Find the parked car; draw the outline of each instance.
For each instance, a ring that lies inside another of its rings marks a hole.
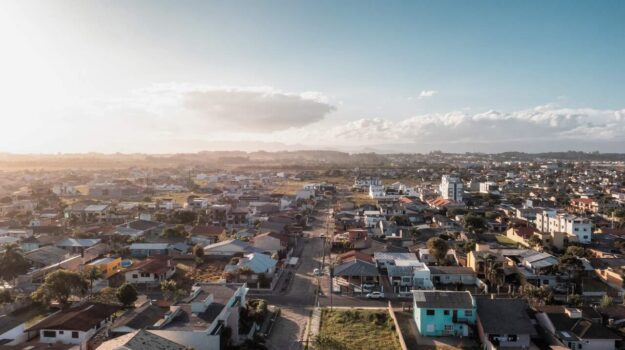
[[[374,284],[363,284],[362,287],[363,291],[369,292],[374,290],[375,286]]]
[[[383,292],[379,292],[375,291],[375,292],[368,293],[366,296],[366,298],[371,299],[382,299],[385,297]]]

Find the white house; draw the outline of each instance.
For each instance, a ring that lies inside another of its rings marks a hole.
[[[266,232],[256,236],[252,238],[253,246],[262,251],[273,253],[277,253],[286,250],[288,245],[288,236],[279,233],[273,232]]]
[[[157,258],[149,258],[136,264],[127,269],[124,274],[126,283],[137,284],[157,284],[172,277],[176,270],[175,264],[172,263],[171,259],[163,257]]]
[[[103,304],[97,303],[86,303],[79,306],[73,307],[59,311],[44,319],[26,330],[27,333],[39,332],[39,342],[49,344],[57,343],[78,345],[80,350],[87,350],[87,342],[99,329],[111,322],[112,316],[121,307],[114,305]]]
[[[239,335],[239,321],[240,309],[246,307],[246,297],[248,290],[246,284],[203,283],[194,285],[190,297],[184,300],[182,304],[173,306],[163,319],[157,324],[158,328],[149,332],[178,344],[195,349],[221,349],[220,342],[227,329],[233,344],[239,344],[246,339],[247,335],[243,336]]]

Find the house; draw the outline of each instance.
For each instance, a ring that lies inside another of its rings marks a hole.
[[[118,226],[115,232],[115,234],[123,236],[137,237],[144,236],[157,236],[161,234],[165,226],[163,223],[155,221],[139,219]]]
[[[100,243],[102,239],[84,239],[70,238],[66,238],[56,243],[56,246],[72,252],[81,252],[88,248],[92,247]]]
[[[417,252],[419,260],[429,265],[437,263],[436,257],[430,254],[429,249],[425,248],[420,248]],[[456,253],[454,249],[449,249],[446,254],[445,261],[452,264],[457,264]]]
[[[395,265],[395,262],[399,260],[417,260],[417,257],[415,253],[404,253],[382,252],[374,252],[373,256],[373,260],[374,260],[378,268],[385,270],[390,266]]]
[[[190,231],[191,236],[213,237],[213,243],[217,240],[217,236],[218,237],[226,232],[226,230],[224,227],[215,225],[195,225]]]
[[[265,254],[257,253],[252,253],[246,255],[238,260],[236,264],[230,264],[226,265],[224,269],[226,272],[247,269],[256,274],[263,274],[268,277],[272,277],[275,271],[277,261]]]
[[[129,248],[130,252],[133,257],[140,258],[151,256],[160,255],[168,255],[170,251],[170,243],[132,243]]]
[[[97,303],[85,303],[80,305],[59,311],[53,314],[25,330],[29,334],[35,332],[39,333],[39,342],[49,344],[61,343],[64,344],[76,344],[80,350],[88,350],[88,342],[97,331],[104,326],[110,323],[113,314],[119,310],[120,306]]]
[[[422,336],[469,336],[470,325],[475,325],[476,321],[476,302],[469,291],[429,291],[419,290],[413,292],[413,316],[419,332]]]
[[[286,251],[288,244],[289,240],[287,235],[273,232],[266,232],[256,236],[252,238],[252,243],[254,247],[265,252],[273,253],[278,253]]]
[[[21,343],[26,340],[26,334],[24,333],[25,327],[25,320],[21,320],[17,318],[6,315],[0,315],[0,343],[8,345],[13,345]]]
[[[119,257],[104,257],[91,262],[87,265],[90,267],[99,269],[103,274],[105,278],[108,278],[120,271],[121,267],[121,263],[122,259]]]
[[[208,245],[204,249],[204,254],[207,256],[223,256],[230,257],[236,254],[257,253],[255,252],[262,253],[262,251],[256,248],[249,243],[240,240],[231,240],[227,240]]]
[[[595,350],[605,350],[616,349],[616,341],[621,340],[621,337],[608,328],[591,320],[584,318],[580,309],[554,305],[541,307],[536,315],[536,318],[541,327],[550,335],[555,338],[562,344],[570,349]]]
[[[477,281],[476,274],[471,268],[459,266],[429,266],[432,282],[435,284],[452,284],[475,285]]]
[[[167,350],[186,350],[188,347],[159,336],[148,330],[138,330],[107,341],[101,344],[96,350],[148,350],[152,349]]]
[[[239,316],[242,308],[246,308],[246,298],[248,289],[246,284],[224,283],[201,283],[193,286],[190,296],[177,305],[172,305],[168,313],[155,326],[150,332],[158,336],[193,349],[223,349],[221,345],[231,341],[235,346],[248,338],[249,334],[242,334],[239,325]]]
[[[377,267],[372,262],[358,259],[352,259],[338,265],[334,268],[333,275],[336,279],[337,284],[341,286],[341,290],[346,289],[356,291],[361,291],[364,284],[379,284],[379,273]]]
[[[431,279],[430,270],[427,265],[415,259],[404,259],[400,260],[396,260],[393,264],[387,266],[387,274],[390,284],[393,289],[393,292],[402,295],[410,295],[411,291],[415,289],[432,289],[433,285]]]
[[[110,333],[115,336],[122,335],[135,332],[142,329],[152,327],[165,316],[166,310],[149,302],[147,302],[136,308],[129,309],[122,315],[116,318],[110,328]]]
[[[164,257],[153,257],[137,263],[129,268],[124,273],[126,283],[137,284],[157,284],[172,277],[176,271],[176,267],[172,262],[170,258]]]
[[[59,248],[55,246],[45,246],[38,249],[33,250],[25,253],[24,256],[25,259],[31,262],[34,267],[39,268],[59,263],[69,258],[72,254],[63,249]]]
[[[529,316],[529,306],[526,300],[520,299],[499,299],[477,298],[477,331],[481,342],[485,349],[504,349],[508,348],[521,349],[530,349],[531,337],[536,335],[536,331]]]

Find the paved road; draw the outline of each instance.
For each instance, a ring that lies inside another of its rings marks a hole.
[[[263,296],[269,304],[279,306],[282,311],[281,316],[276,323],[268,340],[267,345],[269,349],[283,350],[290,349],[302,349],[301,339],[304,339],[304,333],[315,299],[316,281],[312,274],[313,269],[318,267],[321,252],[322,242],[321,238],[303,238],[304,247],[301,259],[301,263],[294,276],[289,289],[287,293],[283,295],[278,294]]]
[[[293,270],[293,278],[286,293],[276,292],[275,294],[258,296],[264,299],[270,304],[281,308],[282,312],[267,341],[267,348],[278,350],[294,350],[303,348],[304,333],[316,299],[315,293],[320,283],[322,288],[318,301],[320,306],[353,307],[386,307],[389,302],[382,300],[370,300],[359,296],[333,295],[330,299],[329,292],[329,276],[316,277],[312,273],[315,268],[321,268],[323,260],[327,264],[329,260],[329,246],[325,246],[325,260],[324,256],[324,240],[321,235],[329,236],[325,230],[334,231],[332,219],[327,227],[329,215],[326,207],[317,212],[316,218],[310,238],[301,238],[298,249],[301,249],[300,264],[295,272]]]

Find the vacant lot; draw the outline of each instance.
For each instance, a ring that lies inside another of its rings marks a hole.
[[[319,336],[316,346],[319,349],[342,349],[346,350],[373,349],[390,349],[388,350],[400,349],[398,337],[392,320],[386,311],[368,310],[357,309],[353,310],[331,310],[322,309],[321,326]]]

